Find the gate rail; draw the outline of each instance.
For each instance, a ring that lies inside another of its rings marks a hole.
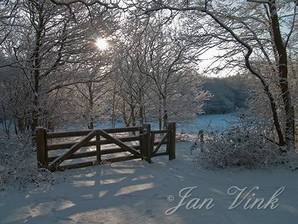
[[[151,131],[150,124],[146,124],[141,127],[131,127],[108,129],[99,129],[79,131],[61,132],[49,132],[43,128],[38,128],[36,132],[37,159],[39,168],[45,168],[52,171],[83,167],[102,164],[107,162],[110,163],[135,159],[143,159],[150,163],[152,157],[163,155],[169,155],[170,160],[175,159],[176,125],[175,123],[168,123],[167,129],[163,130],[157,130]],[[63,165],[63,161],[85,158],[89,157],[96,157],[96,160],[90,160],[82,162],[65,165]],[[128,152],[131,154],[123,156],[104,159],[102,159],[102,155],[122,153],[120,152]],[[75,137],[83,137],[78,141],[71,140],[73,141],[55,143],[51,143],[51,141],[67,138],[73,138]],[[95,150],[83,152],[78,152],[81,148],[95,146]],[[130,136],[115,136],[112,134],[118,134],[120,133],[134,133]],[[166,152],[158,152],[162,145],[166,145]],[[114,144],[118,147],[106,148],[102,148],[108,144]],[[51,156],[49,155],[51,151],[60,152],[58,155]],[[61,154],[60,149],[68,149]],[[162,135],[160,139],[155,138],[158,135]]]

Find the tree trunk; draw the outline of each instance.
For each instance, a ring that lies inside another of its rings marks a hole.
[[[144,109],[142,104],[139,109],[139,122],[140,126],[143,126],[144,122]]]
[[[140,91],[139,96],[139,122],[140,126],[143,126],[144,122],[144,107],[143,98],[142,91]]]
[[[111,116],[112,128],[115,128],[116,124],[116,101],[115,103],[116,99],[116,87],[114,84],[114,89],[112,97],[112,114]]]
[[[166,96],[164,97],[163,98],[163,128],[167,128],[168,120],[168,115],[167,104],[167,100]]]
[[[25,131],[25,118],[23,117],[18,117],[16,118],[17,120],[17,124],[18,130],[22,133],[26,132]]]
[[[94,100],[92,87],[92,83],[90,83],[88,84],[89,98],[89,121],[88,128],[90,129],[94,129]]]
[[[131,111],[130,112],[130,118],[132,126],[136,126],[136,119],[135,110],[135,106],[131,104],[130,107]]]
[[[278,62],[279,84],[280,88],[283,102],[286,122],[285,125],[285,139],[288,150],[294,149],[295,142],[294,133],[295,122],[294,115],[294,110],[292,105],[291,98],[290,90],[288,80],[288,59],[286,47],[281,36],[279,20],[277,12],[276,4],[275,0],[271,0],[269,4],[270,15],[271,19],[271,25],[272,29],[273,39],[278,55],[277,64]]]
[[[33,53],[33,57],[32,65],[34,85],[33,86],[33,102],[32,121],[31,128],[32,134],[35,134],[35,130],[36,128],[39,124],[39,95],[40,68],[41,64],[40,53],[40,49],[42,45],[42,36],[44,25],[43,11],[42,8],[38,8],[38,25],[35,31],[36,32],[35,37],[35,47]]]
[[[159,98],[159,111],[157,112],[159,112],[158,116],[159,124],[159,128],[161,131],[162,127],[162,105],[161,98]]]
[[[123,121],[126,127],[130,126],[130,121],[127,116],[126,111],[126,106],[124,101],[122,104],[123,108],[122,106],[122,113]]]

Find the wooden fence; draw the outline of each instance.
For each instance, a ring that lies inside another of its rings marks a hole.
[[[163,130],[151,130],[150,124],[147,124],[142,127],[131,127],[108,129],[99,129],[79,131],[61,132],[47,132],[47,130],[43,128],[38,128],[36,132],[37,158],[38,167],[48,169],[52,171],[83,167],[136,159],[142,159],[150,163],[152,157],[163,155],[168,155],[170,160],[175,159],[176,131],[176,123],[169,123],[167,129]],[[110,158],[104,158],[105,155],[119,155],[120,152],[123,155]],[[160,153],[162,144],[166,146],[164,151]],[[77,159],[84,159],[84,162],[76,162]]]

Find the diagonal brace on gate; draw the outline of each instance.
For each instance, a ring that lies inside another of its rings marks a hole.
[[[96,130],[93,130],[85,137],[79,142],[73,145],[70,149],[70,150],[65,153],[54,160],[49,166],[50,170],[56,170],[59,165],[65,160],[68,158],[74,153],[79,150],[82,146],[93,138],[96,134]]]
[[[164,144],[168,137],[168,133],[166,133],[161,140],[152,153],[152,155],[158,152],[159,148]]]
[[[107,139],[111,141],[115,144],[117,145],[123,149],[128,151],[134,155],[137,156],[141,157],[141,154],[132,147],[129,146],[123,143],[123,142],[118,139],[114,137],[113,137],[103,130],[99,129],[98,131],[97,129],[98,134]]]

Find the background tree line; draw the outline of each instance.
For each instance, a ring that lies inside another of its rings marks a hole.
[[[215,47],[218,51],[214,63],[207,69],[214,73],[225,71],[229,74],[232,70],[247,77],[252,95],[249,99],[249,108],[258,116],[266,118],[273,126],[270,136],[265,137],[275,143],[282,149],[293,149],[295,120],[294,107],[297,102],[295,76],[297,79],[297,1],[268,0],[264,1],[245,0],[233,1],[212,1],[208,0],[190,1],[155,0],[123,2],[124,1],[78,0],[65,1],[61,0],[22,0],[14,1],[6,0],[0,2],[1,56],[1,100],[3,120],[15,123],[18,130],[29,129],[34,132],[36,126],[41,125],[51,128],[67,121],[83,120],[89,128],[94,127],[94,122],[100,118],[110,118],[113,124],[120,118],[127,125],[141,124],[151,118],[157,119],[163,128],[169,120],[194,116],[202,111],[203,103],[211,96],[202,88],[203,80],[200,65],[203,54]],[[108,50],[101,51],[95,47],[96,37],[107,38],[113,47]],[[224,101],[228,102],[233,96],[227,96]]]
[[[248,110],[248,103],[250,96],[250,87],[248,82],[249,80],[244,77],[240,75],[233,76],[224,78],[205,78],[202,88],[210,93],[211,95],[210,99],[204,104],[203,108],[205,113],[209,114],[234,113],[240,110]]]

